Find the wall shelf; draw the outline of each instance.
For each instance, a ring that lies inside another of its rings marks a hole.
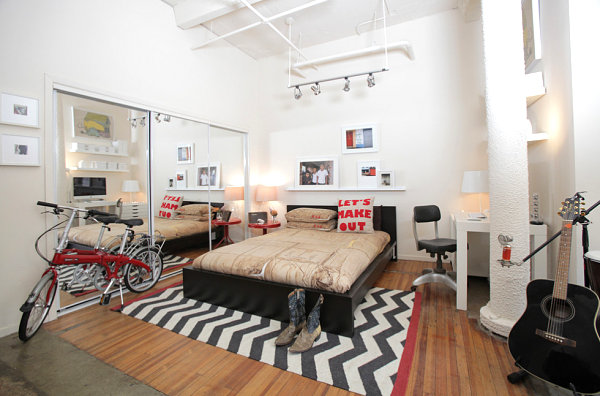
[[[290,187],[286,188],[287,191],[300,192],[393,192],[406,191],[406,186],[397,186],[399,187],[387,188],[365,188],[363,189],[355,187],[349,187],[325,189],[314,189],[306,188]]]
[[[111,169],[106,169],[90,168],[86,168],[78,167],[76,168],[72,168],[71,171],[86,171],[105,172],[119,172],[124,173],[129,172],[129,170]]]
[[[209,191],[208,188],[200,188],[192,187],[188,187],[186,188],[166,188],[167,191]],[[211,188],[210,191],[223,191],[226,189],[222,188]]]

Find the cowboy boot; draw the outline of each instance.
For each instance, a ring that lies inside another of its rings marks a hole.
[[[305,306],[305,293],[304,289],[294,289],[288,296],[288,305],[290,313],[290,322],[287,328],[285,328],[281,334],[276,338],[275,343],[276,346],[282,346],[290,344],[305,325],[306,321]]]
[[[292,346],[288,351],[295,352],[304,352],[310,349],[315,341],[321,335],[320,316],[320,308],[324,300],[324,298],[321,293],[315,305],[309,314],[306,326],[302,328],[301,332]]]

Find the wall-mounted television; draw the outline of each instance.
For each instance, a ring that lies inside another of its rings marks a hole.
[[[102,199],[106,197],[106,177],[73,177],[73,194],[74,198],[82,200],[87,199]]]

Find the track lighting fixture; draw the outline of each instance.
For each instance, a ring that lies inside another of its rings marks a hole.
[[[311,88],[312,92],[313,90],[314,95],[319,95],[321,93],[321,89],[319,83],[320,82],[316,82]]]
[[[132,128],[136,128],[138,125],[138,120],[140,126],[143,127],[146,125],[145,116],[144,117],[128,118],[128,122],[129,121]]]
[[[140,126],[143,127],[146,125],[145,117],[142,117],[140,120]]]
[[[135,119],[129,119],[132,128],[136,128],[137,126],[137,119],[133,118]]]
[[[343,88],[343,91],[347,92],[350,91],[350,78],[361,76],[367,76],[367,84],[369,88],[375,86],[375,79],[374,74],[389,71],[388,67],[383,69],[375,70],[352,74],[343,75],[341,76],[328,78],[324,79],[320,79],[317,81],[306,82],[293,84],[288,85],[288,88],[294,88],[294,98],[298,100],[302,97],[302,93],[299,87],[306,86],[310,86],[312,91],[315,95],[319,95],[321,91],[320,83],[325,82],[344,79],[345,80]]]
[[[158,113],[157,113],[154,118],[156,119],[154,120],[158,123],[162,122],[161,121],[160,116],[162,114]]]
[[[166,122],[170,122],[171,118],[171,116],[169,115],[165,115],[167,114],[163,115],[163,121]]]
[[[350,82],[348,77],[345,77],[345,83],[343,89],[343,91],[347,92],[350,91]]]
[[[370,73],[367,78],[367,84],[369,88],[375,86],[375,79],[372,73]]]

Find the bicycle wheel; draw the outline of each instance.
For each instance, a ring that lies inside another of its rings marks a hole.
[[[151,271],[148,271],[141,267],[131,264],[127,265],[124,276],[124,281],[127,288],[133,292],[138,293],[146,291],[152,288],[158,281],[162,273],[163,265],[162,259],[157,248],[153,247],[145,247],[138,250],[131,255],[131,257],[143,262],[150,267]]]
[[[38,289],[39,282],[35,289],[39,290],[36,294],[34,304],[30,311],[23,312],[19,327],[19,338],[25,342],[34,336],[43,323],[49,311],[55,296],[58,282],[55,282],[53,286],[52,285],[54,278],[52,277],[44,278],[39,281],[44,283]]]

